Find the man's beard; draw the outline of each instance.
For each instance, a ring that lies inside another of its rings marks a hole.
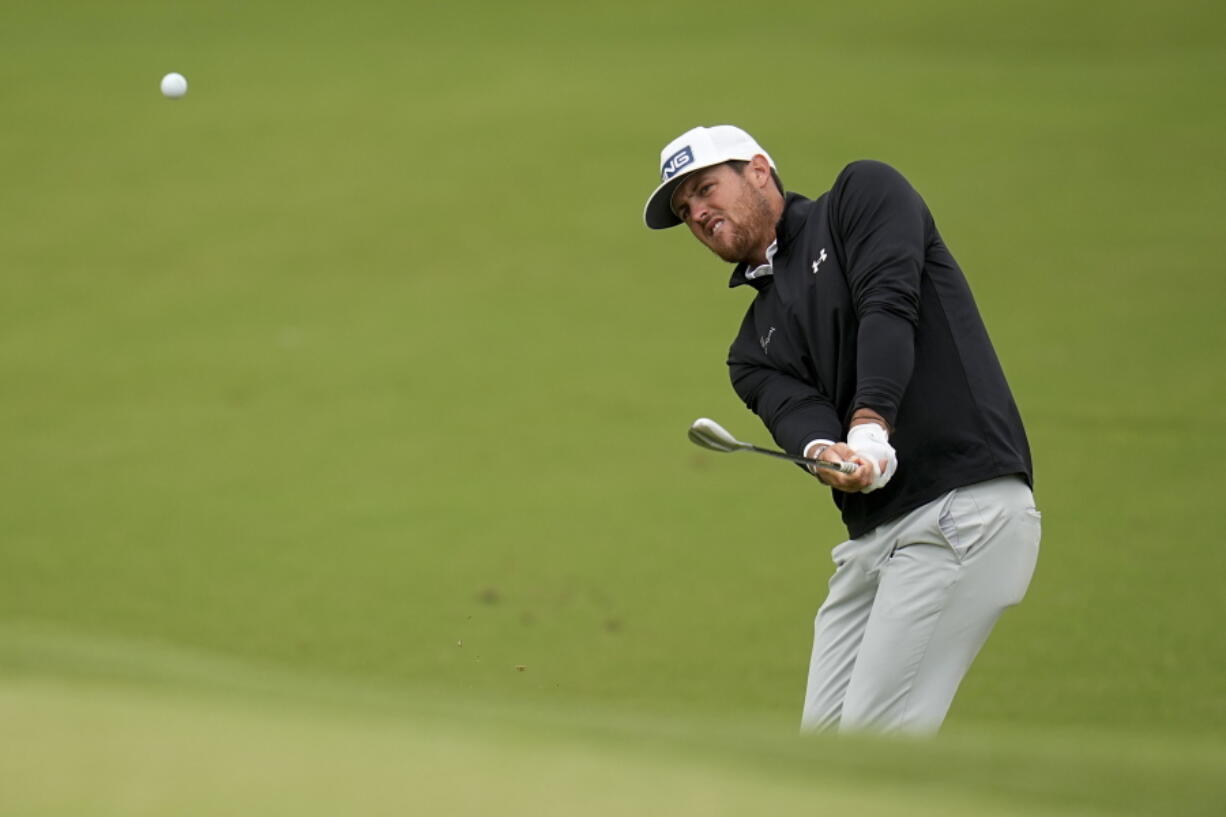
[[[731,232],[730,240],[721,244],[717,247],[707,246],[722,260],[729,263],[755,263],[754,257],[767,241],[770,232],[773,228],[771,213],[767,199],[760,191],[746,186],[746,216],[743,222],[735,224],[726,219],[721,230]]]

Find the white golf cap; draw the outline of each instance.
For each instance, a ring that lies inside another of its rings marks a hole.
[[[644,209],[644,221],[650,229],[663,229],[682,223],[671,208],[672,195],[685,176],[697,170],[734,160],[748,161],[757,155],[763,155],[775,170],[775,163],[762,147],[744,130],[729,124],[707,127],[696,127],[676,138],[661,151],[660,164],[661,183],[650,196]]]

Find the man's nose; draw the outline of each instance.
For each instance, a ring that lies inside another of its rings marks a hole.
[[[700,225],[704,224],[710,215],[710,210],[705,201],[700,200],[696,200],[691,203],[690,215],[691,220]]]

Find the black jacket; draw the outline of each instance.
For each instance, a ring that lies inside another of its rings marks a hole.
[[[888,486],[868,494],[832,492],[851,536],[857,537],[956,488],[1011,473],[1032,481],[1030,452],[1020,416],[964,275],[943,243],[924,200],[896,170],[880,162],[860,161],[845,167],[830,191],[813,201],[790,193],[778,228],[772,275],[748,281],[746,264],[736,267],[729,286],[751,285],[758,291],[727,358],[734,388],[752,411],[759,415],[781,448],[798,455],[812,439],[844,440],[852,412],[863,406],[877,411],[894,427],[890,439],[898,454],[899,468]]]

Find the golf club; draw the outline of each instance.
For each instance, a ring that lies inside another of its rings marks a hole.
[[[715,451],[727,453],[739,451],[750,451],[786,460],[808,466],[838,471],[847,474],[855,473],[858,466],[851,462],[836,463],[816,460],[759,447],[738,440],[716,422],[708,418],[699,418],[693,422],[688,432],[689,439],[697,445]]]

